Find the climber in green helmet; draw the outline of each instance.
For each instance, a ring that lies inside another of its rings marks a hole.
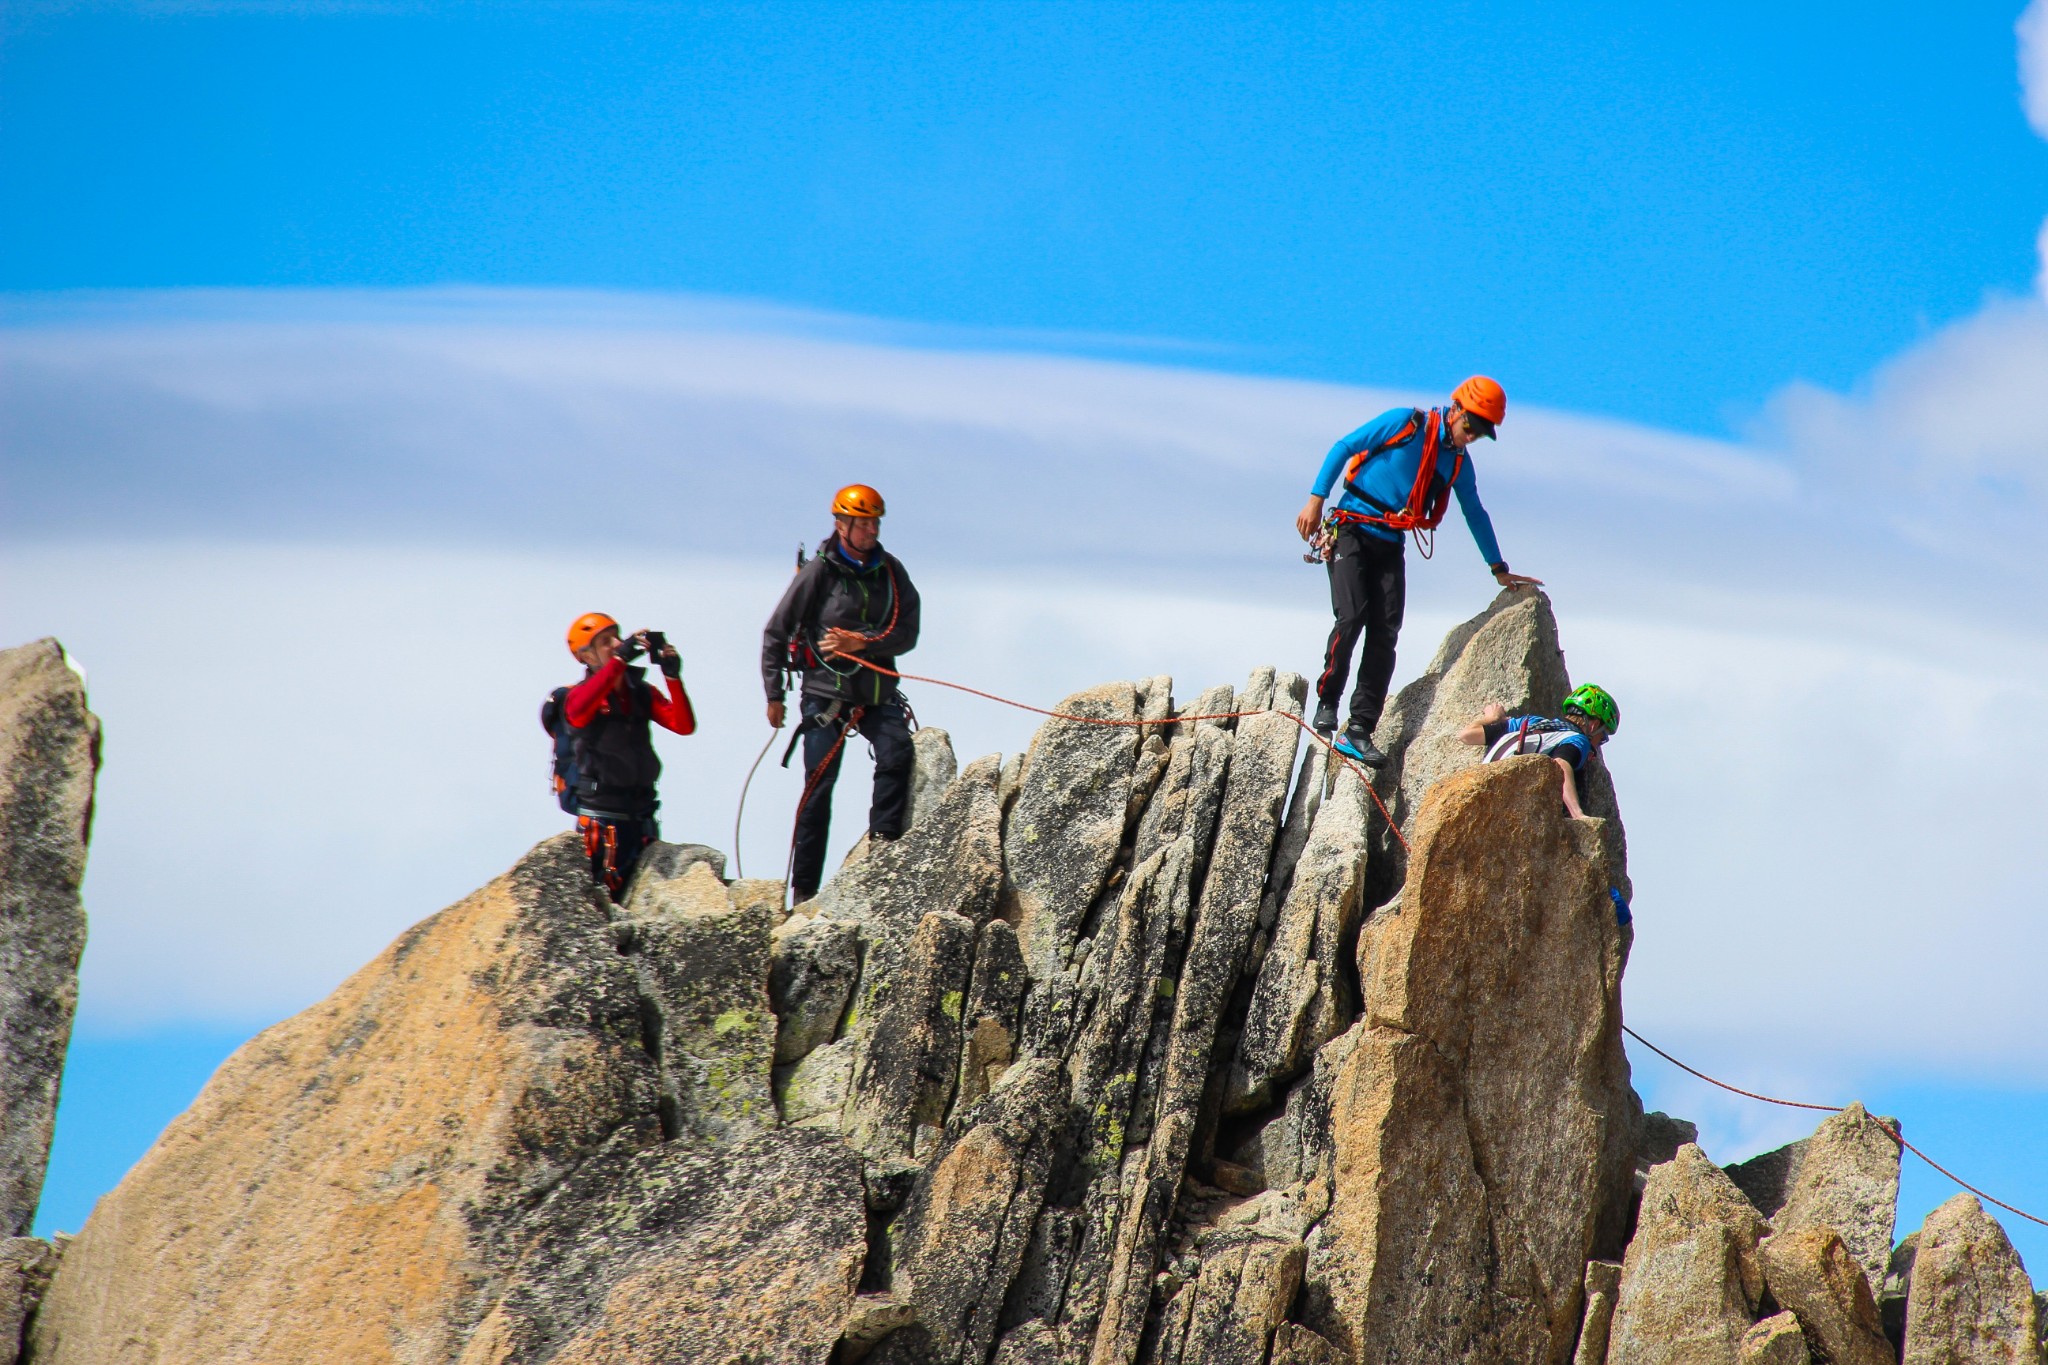
[[[1573,818],[1585,818],[1576,781],[1587,760],[1619,729],[1619,708],[1610,692],[1588,683],[1575,689],[1564,701],[1561,720],[1534,715],[1511,717],[1499,703],[1490,703],[1458,735],[1465,744],[1486,746],[1485,762],[1521,755],[1548,755],[1562,769],[1564,806]]]

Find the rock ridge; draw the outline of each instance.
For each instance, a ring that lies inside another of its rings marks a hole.
[[[251,1040],[101,1206],[63,1259],[28,1331],[35,1362],[391,1362],[474,1365],[718,1362],[907,1365],[1394,1365],[1398,1362],[1898,1361],[1884,1304],[1896,1302],[1908,1359],[2039,1359],[2039,1313],[2024,1275],[1981,1210],[1946,1209],[1891,1297],[1897,1148],[1859,1108],[1788,1151],[1722,1172],[1683,1122],[1641,1113],[1621,1041],[1621,984],[1630,945],[1607,892],[1629,889],[1618,802],[1597,759],[1583,781],[1589,819],[1567,819],[1542,759],[1486,765],[1454,733],[1486,701],[1554,709],[1570,683],[1546,598],[1507,593],[1454,631],[1380,727],[1391,762],[1376,781],[1411,848],[1390,838],[1361,778],[1300,739],[1305,680],[1270,668],[1180,701],[1164,676],[1090,687],[1058,709],[1126,725],[1051,719],[1022,754],[957,763],[944,733],[920,733],[915,817],[901,839],[861,845],[811,903],[787,914],[779,884],[729,881],[715,849],[658,845],[620,907],[591,889],[572,837],[546,840],[495,882],[410,931],[324,1002]],[[2025,1341],[2035,1355],[1982,1355],[1981,1343]]]

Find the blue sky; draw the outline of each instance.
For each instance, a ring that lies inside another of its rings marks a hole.
[[[761,5],[13,4],[0,27],[0,640],[58,633],[88,666],[110,740],[87,896],[95,927],[44,1228],[75,1224],[238,1039],[322,995],[400,930],[494,874],[555,825],[532,706],[561,675],[560,623],[595,604],[678,632],[705,730],[667,745],[669,835],[726,844],[739,778],[761,740],[750,642],[828,488],[857,473],[890,493],[890,542],[918,571],[932,621],[922,665],[1043,702],[1107,677],[1172,672],[1183,696],[1267,662],[1312,667],[1327,608],[1287,526],[1327,442],[1393,401],[1425,401],[1476,368],[1507,383],[1512,415],[1478,466],[1510,560],[1550,581],[1573,670],[1622,692],[1631,726],[1610,753],[1628,820],[1642,934],[1629,979],[1630,1020],[1665,1047],[1742,1085],[1899,1112],[1934,1153],[2018,1204],[2048,1206],[2048,1039],[2038,763],[2013,742],[2013,719],[2048,709],[2048,434],[1996,418],[2013,394],[2048,393],[2048,312],[2036,287],[2048,181],[2048,41],[2027,123],[2011,5],[1738,7],[1671,15],[1618,6]],[[1636,1081],[1650,1102],[1699,1119],[1718,1160],[1788,1140],[1810,1124],[1706,1092],[1644,1055]],[[1460,530],[1448,526],[1435,562],[1414,565],[1402,675],[1492,588]],[[969,755],[1022,746],[1028,722],[935,693],[917,703]],[[461,709],[422,715],[392,682],[431,657],[461,659]],[[751,797],[743,854],[773,864],[795,792],[772,779]],[[260,624],[255,655],[224,677],[208,632],[222,619]],[[562,497],[597,482],[631,487],[626,511]],[[2043,1279],[2048,1236],[2005,1220]],[[1946,1194],[1913,1176],[1905,1226]],[[1701,751],[1703,716],[1745,736]]]
[[[2031,283],[2048,154],[2018,118],[2012,5],[1249,5],[116,5],[15,3],[0,44],[0,288],[486,284],[689,290],[925,322],[1159,338],[1229,368],[1404,386],[1479,367],[1510,375],[1517,398],[1710,434],[1738,427],[1779,386],[1798,377],[1841,388],[1930,329]]]

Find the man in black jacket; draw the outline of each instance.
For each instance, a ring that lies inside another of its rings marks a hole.
[[[872,744],[875,756],[875,782],[869,821],[870,836],[891,841],[902,833],[907,820],[914,754],[905,709],[894,679],[860,666],[850,655],[893,670],[898,656],[915,647],[920,629],[920,599],[902,563],[879,546],[879,520],[886,510],[880,493],[858,483],[840,490],[832,505],[836,531],[798,571],[764,629],[762,663],[769,724],[780,729],[786,721],[784,674],[792,668],[802,674],[800,701],[807,795],[798,814],[791,879],[794,901],[810,899],[821,884],[830,820],[830,803],[846,738],[856,730]]]

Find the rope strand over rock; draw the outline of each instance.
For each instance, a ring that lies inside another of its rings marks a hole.
[[[1827,1112],[1840,1112],[1846,1107],[1787,1100],[1745,1090],[1712,1077],[1684,1063],[1650,1042],[1628,1026],[1623,1025],[1624,1032],[1662,1058],[1690,1074],[1719,1088],[1744,1097],[1780,1106]],[[1896,1128],[1880,1123],[1887,1135],[1904,1150],[1912,1152],[1933,1169],[1974,1195],[2028,1221],[2048,1228],[2048,1219],[2043,1219],[1996,1198],[1966,1181],[1936,1162],[1923,1151],[1906,1140]]]
[[[903,681],[912,681],[946,688],[976,696],[1024,711],[1057,719],[1110,727],[1138,727],[1210,721],[1238,720],[1266,714],[1285,715],[1336,759],[1359,776],[1368,795],[1404,851],[1409,851],[1409,844],[1374,787],[1371,775],[1360,765],[1336,749],[1333,743],[1319,734],[1301,717],[1285,712],[1253,711],[1173,716],[1156,720],[1088,717],[1039,707],[968,686],[931,677],[894,671],[852,654],[837,654],[881,675]]]

